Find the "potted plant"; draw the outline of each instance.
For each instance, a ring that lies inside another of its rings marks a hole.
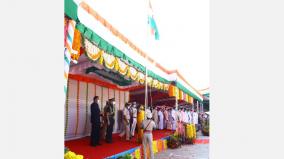
[[[188,137],[186,137],[185,140],[184,144],[190,145],[189,144],[191,145],[194,144],[193,139]]]
[[[206,136],[209,136],[209,120],[208,119],[202,122],[202,134]]]
[[[127,154],[123,156],[119,156],[118,159],[133,159],[133,157],[129,154]]]
[[[181,147],[181,139],[177,136],[172,135],[172,137],[171,135],[167,142],[167,146],[170,148],[174,149],[180,147]]]

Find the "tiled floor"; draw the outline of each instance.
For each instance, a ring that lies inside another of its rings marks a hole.
[[[163,152],[161,152],[155,155],[155,159],[208,159],[209,157],[209,144],[196,144],[194,145],[185,145],[181,147],[183,148],[173,149],[169,149]]]
[[[155,159],[209,159],[209,144],[196,144],[194,145],[184,145],[180,148],[176,149],[168,149],[165,151],[158,153],[155,155]],[[209,137],[203,136],[201,136],[201,133],[198,133],[198,138],[201,139],[209,139]]]

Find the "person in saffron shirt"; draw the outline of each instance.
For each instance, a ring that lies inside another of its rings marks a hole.
[[[138,110],[137,122],[138,132],[138,143],[142,143],[143,131],[143,129],[141,128],[143,120],[144,120],[145,116],[144,106],[142,105],[141,104]]]

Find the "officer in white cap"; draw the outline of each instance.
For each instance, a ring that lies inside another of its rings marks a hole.
[[[153,159],[154,159],[154,155],[152,145],[153,139],[152,130],[156,128],[156,124],[155,123],[152,119],[152,114],[150,110],[148,108],[146,111],[146,115],[147,119],[145,119],[142,123],[142,128],[144,131],[142,143],[143,143],[143,147],[144,159],[147,159],[146,149],[148,144],[149,145],[150,153],[150,157],[148,158]]]
[[[137,122],[137,104],[138,103],[134,102],[131,108],[132,112],[131,110],[132,114],[132,119],[133,117],[131,128],[131,137],[134,137],[135,133],[136,126]]]

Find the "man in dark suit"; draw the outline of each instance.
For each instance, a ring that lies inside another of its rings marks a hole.
[[[94,146],[101,145],[100,143],[99,145],[100,133],[100,124],[101,126],[100,119],[100,109],[98,104],[99,102],[99,97],[97,96],[96,95],[93,99],[93,103],[91,105],[91,121],[92,125],[91,138],[91,145]]]

